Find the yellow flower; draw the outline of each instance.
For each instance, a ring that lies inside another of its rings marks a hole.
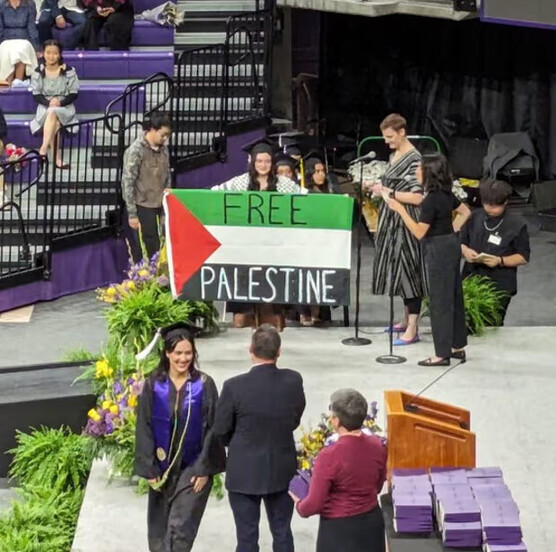
[[[111,402],[113,401],[108,400],[104,400],[101,404],[102,409],[105,410],[109,410],[113,403]]]
[[[132,291],[136,289],[135,283],[131,280],[130,280],[126,282],[126,285],[127,289]]]
[[[131,395],[128,399],[128,405],[130,408],[134,408],[137,406],[138,402],[137,396],[133,395]]]
[[[304,459],[301,463],[301,469],[304,470],[309,470],[310,468],[310,464],[308,460]]]
[[[116,289],[115,291],[114,287],[108,287],[105,292],[107,296],[114,296],[116,293]]]
[[[95,377],[98,379],[105,377],[111,377],[113,373],[112,368],[108,364],[108,362],[104,359],[103,359],[96,362],[95,367]]]
[[[101,420],[101,417],[97,410],[93,408],[94,409],[89,410],[88,415],[88,417],[92,419],[93,421],[97,422]]]
[[[112,404],[109,408],[109,410],[112,414],[116,415],[119,413],[119,409],[117,405],[116,404]]]
[[[144,277],[148,276],[149,273],[148,270],[144,269],[140,269],[138,273],[139,276]]]

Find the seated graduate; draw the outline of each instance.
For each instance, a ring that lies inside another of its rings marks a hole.
[[[387,450],[379,437],[366,435],[361,429],[368,410],[367,400],[355,389],[340,389],[332,394],[330,401],[330,423],[339,436],[337,441],[319,452],[315,463],[308,494],[303,500],[290,492],[300,516],[308,517],[316,514],[320,515],[316,552],[385,552],[384,521],[378,498],[386,478]]]
[[[211,190],[245,191],[268,191],[284,193],[307,193],[290,178],[277,175],[276,173],[273,154],[274,154],[274,149],[273,145],[267,138],[258,140],[254,143],[247,144],[243,149],[250,153],[248,172],[235,177],[221,184],[212,187]]]
[[[148,480],[150,485],[147,516],[149,552],[162,552],[191,550],[209,497],[213,475],[225,470],[225,450],[213,436],[212,432],[218,395],[217,389],[212,378],[198,369],[196,348],[193,333],[197,329],[182,321],[160,329],[151,343],[137,358],[145,358],[156,344],[159,336],[164,339],[158,367],[146,380],[139,400],[136,431],[135,473]]]
[[[462,275],[464,278],[474,275],[486,276],[495,284],[497,288],[507,294],[500,304],[500,325],[502,325],[511,299],[517,292],[517,267],[527,264],[530,258],[530,247],[527,226],[524,219],[508,212],[508,202],[513,191],[510,185],[502,181],[488,180],[480,183],[479,190],[483,208],[474,212],[471,218],[461,230],[461,249],[465,262]]]
[[[276,174],[279,176],[283,176],[297,183],[298,183],[298,176],[296,168],[297,164],[296,160],[290,156],[282,153],[275,156],[275,162]]]

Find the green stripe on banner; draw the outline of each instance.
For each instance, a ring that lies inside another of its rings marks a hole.
[[[199,190],[173,190],[169,191],[205,226],[240,226],[292,228],[313,228],[351,230],[352,223],[353,199],[347,196],[322,194],[295,195],[266,192],[238,192]]]

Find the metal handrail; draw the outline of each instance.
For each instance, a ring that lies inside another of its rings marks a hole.
[[[23,240],[23,256],[25,260],[29,260],[30,256],[30,248],[21,208],[19,204],[13,201],[9,201],[4,203],[0,207],[0,211],[4,211],[10,208],[16,210],[18,218],[20,232]]]

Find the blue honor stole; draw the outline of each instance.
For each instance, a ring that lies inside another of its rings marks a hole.
[[[153,391],[153,407],[151,420],[155,446],[156,458],[161,469],[164,473],[174,463],[175,457],[171,457],[174,449],[176,456],[182,455],[180,468],[184,468],[194,463],[202,449],[203,415],[202,403],[203,389],[203,376],[198,376],[195,381],[187,380],[185,386],[180,418],[183,423],[183,431],[177,434],[178,421],[174,419],[174,405],[170,405],[170,388],[171,382],[168,376],[164,381],[156,380]]]

